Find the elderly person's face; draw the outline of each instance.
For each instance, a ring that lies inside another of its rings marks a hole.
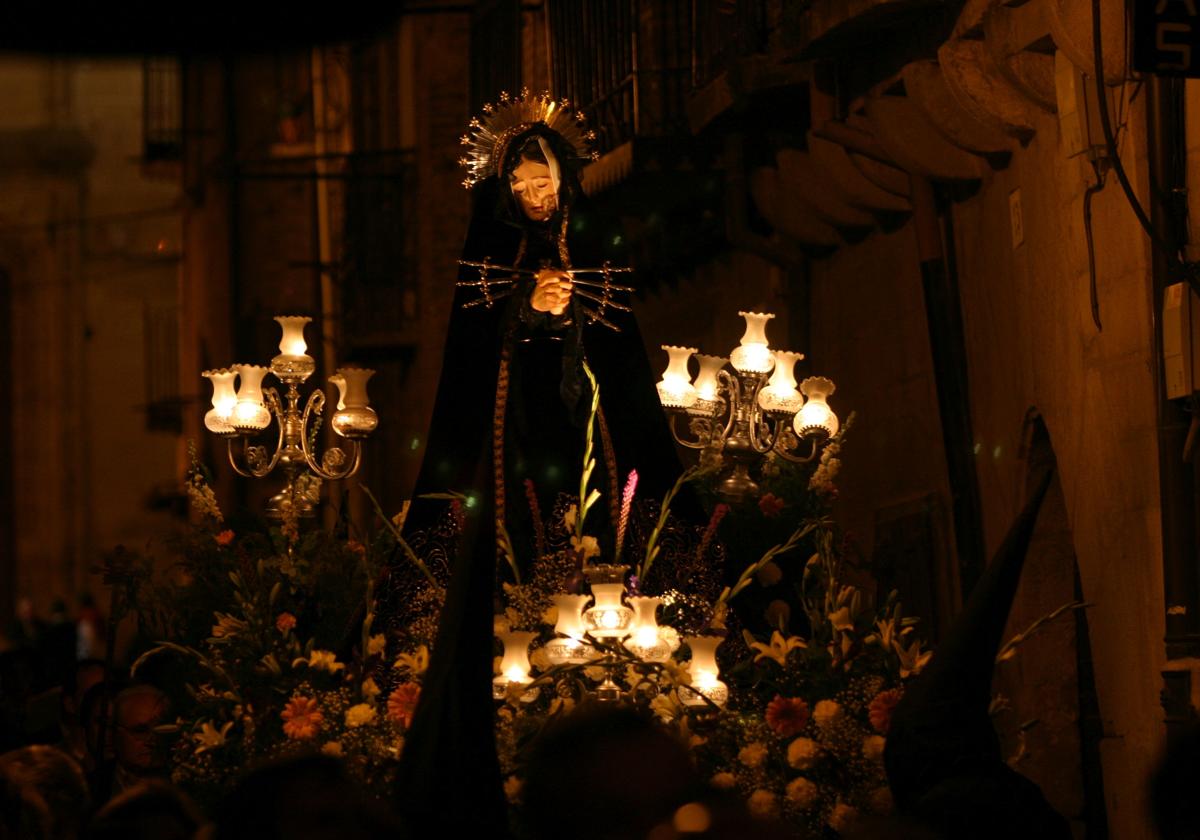
[[[161,769],[165,763],[154,728],[162,723],[167,711],[167,706],[163,699],[151,693],[133,695],[122,700],[116,712],[113,742],[114,755],[118,763],[127,770],[139,774],[147,774]]]
[[[549,166],[545,163],[522,158],[519,164],[510,174],[509,181],[510,187],[522,210],[527,217],[535,221],[545,221],[557,210],[557,195],[554,188]]]

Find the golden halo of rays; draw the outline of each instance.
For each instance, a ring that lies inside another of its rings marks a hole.
[[[567,99],[554,99],[547,90],[534,95],[524,87],[517,97],[502,91],[498,103],[489,103],[483,106],[481,114],[471,119],[467,132],[459,139],[466,152],[458,160],[468,173],[462,183],[466,189],[497,173],[507,153],[509,143],[517,136],[539,124],[559,134],[580,160],[596,160],[600,155],[592,148],[597,135],[587,127],[586,117],[580,112],[574,111]]]

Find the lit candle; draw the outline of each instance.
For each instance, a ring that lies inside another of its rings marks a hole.
[[[523,631],[508,631],[497,634],[505,648],[499,674],[493,681],[493,695],[495,699],[505,699],[510,685],[525,686],[531,682],[530,665],[528,654],[529,645],[537,635],[533,632]]]
[[[758,404],[766,411],[793,414],[803,405],[803,397],[796,387],[794,369],[795,363],[804,358],[803,354],[784,351],[774,351],[775,365],[768,385],[759,392]]]
[[[716,660],[716,649],[724,639],[714,636],[688,637],[686,641],[691,650],[692,656],[689,666],[691,677],[690,687],[680,687],[679,692],[680,699],[685,705],[696,706],[706,705],[705,698],[718,706],[723,706],[728,698],[728,688],[719,678],[719,667]]]
[[[672,652],[670,646],[661,636],[656,616],[657,607],[662,603],[662,598],[645,596],[631,597],[629,602],[634,611],[632,638],[626,642],[626,647],[645,662],[664,662],[670,658]]]
[[[716,401],[719,390],[718,373],[728,361],[726,358],[701,354],[697,354],[696,358],[699,365],[699,372],[694,383],[698,399],[708,401]]]
[[[213,386],[212,407],[204,417],[205,427],[215,434],[232,434],[236,429],[229,423],[237,402],[237,396],[233,384],[238,372],[231,369],[217,369],[203,372],[202,376],[210,380]]]
[[[794,420],[794,430],[799,437],[823,436],[828,437],[836,434],[839,427],[838,418],[827,403],[827,397],[836,391],[834,383],[826,377],[809,377],[801,383],[800,390],[808,398],[803,407],[797,413]]]
[[[568,664],[579,664],[589,661],[594,653],[592,647],[583,641],[586,631],[583,623],[582,612],[584,606],[591,598],[586,595],[559,594],[551,598],[557,609],[557,619],[554,631],[560,636],[549,641],[545,646],[548,659],[555,665]]]
[[[697,394],[688,371],[688,362],[692,354],[696,352],[696,348],[669,346],[665,345],[661,348],[668,353],[669,361],[661,381],[656,385],[662,405],[669,408],[687,408],[695,403]]]
[[[279,345],[280,354],[271,361],[271,370],[280,380],[288,383],[305,381],[315,370],[315,362],[311,356],[307,355],[307,345],[303,334],[304,326],[313,319],[306,316],[276,316],[274,320],[281,326],[282,336]]]
[[[303,332],[304,326],[312,320],[309,316],[277,316],[273,319],[280,324],[282,331],[282,337],[278,347],[281,354],[291,356],[306,356],[307,347]]]
[[[232,413],[231,424],[240,431],[251,431],[264,429],[270,424],[271,416],[263,401],[262,382],[268,371],[267,367],[245,364],[240,364],[233,366],[240,380],[236,396],[236,403]]]
[[[611,583],[592,583],[591,588],[596,604],[584,613],[584,618],[588,632],[595,638],[621,638],[629,635],[632,628],[633,611],[622,603],[622,595],[624,591],[624,584],[620,582]]]
[[[774,314],[739,311],[739,315],[746,320],[746,330],[737,348],[731,353],[730,362],[735,369],[742,373],[766,373],[771,371],[774,364],[774,358],[769,348],[765,332],[767,320],[775,318]]]

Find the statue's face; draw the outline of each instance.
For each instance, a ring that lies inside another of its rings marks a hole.
[[[522,210],[529,219],[536,221],[545,221],[557,210],[557,195],[554,189],[549,167],[544,163],[522,159],[509,176],[510,187]]]

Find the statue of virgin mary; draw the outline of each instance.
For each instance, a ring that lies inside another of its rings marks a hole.
[[[610,549],[613,513],[619,501],[618,483],[636,469],[642,498],[662,498],[681,470],[655,391],[653,376],[633,313],[596,284],[576,279],[575,270],[624,265],[621,234],[589,206],[580,184],[581,169],[591,158],[590,133],[562,101],[526,94],[487,107],[463,138],[473,206],[444,353],[442,371],[409,521],[411,527],[427,527],[436,508],[418,499],[424,493],[452,491],[467,494],[475,505],[489,495],[495,524],[505,529],[522,564],[533,558],[530,492],[542,510],[550,511],[560,494],[577,494],[591,394],[583,362],[593,370],[601,394],[595,433],[598,466],[592,484],[606,496],[589,521],[604,551]]]
[[[493,605],[497,575],[497,536],[507,533],[519,565],[535,563],[528,492],[548,511],[559,493],[577,493],[592,394],[584,363],[593,371],[600,395],[596,434],[597,469],[591,484],[607,497],[587,530],[599,536],[602,555],[610,550],[619,480],[636,468],[643,498],[661,498],[682,471],[655,391],[654,380],[632,312],[580,283],[580,269],[623,264],[620,234],[589,207],[580,185],[582,168],[591,157],[588,132],[564,102],[525,93],[485,108],[463,139],[473,204],[424,459],[406,524],[408,533],[432,526],[444,510],[444,502],[420,499],[421,494],[454,491],[472,498],[462,547],[457,553],[420,702],[403,748],[395,802],[416,835],[435,831],[473,835],[506,831],[506,811],[495,748],[492,693]]]

